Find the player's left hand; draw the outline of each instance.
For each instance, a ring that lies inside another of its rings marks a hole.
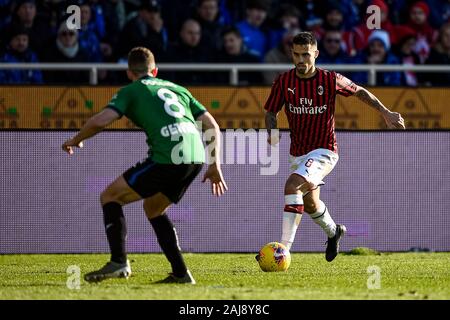
[[[207,182],[205,181],[209,179],[211,182],[211,186],[213,195],[220,196],[224,194],[228,189],[228,188],[223,177],[220,167],[214,164],[213,164],[208,167],[208,168],[203,178],[202,182]]]
[[[83,147],[83,143],[82,142],[76,143],[71,139],[70,139],[63,143],[62,148],[62,149],[70,155],[74,153],[73,148],[74,147],[81,148]]]
[[[400,113],[394,112],[389,112],[383,113],[383,117],[388,127],[388,128],[392,129],[394,128],[401,129],[405,129],[404,119],[403,118]]]

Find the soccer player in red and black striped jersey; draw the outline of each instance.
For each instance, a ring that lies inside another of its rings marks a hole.
[[[353,95],[380,112],[389,128],[395,128],[404,129],[404,120],[400,114],[389,110],[369,91],[336,72],[322,69],[315,67],[315,61],[319,54],[316,40],[310,32],[301,32],[293,38],[292,57],[295,67],[277,77],[274,81],[270,95],[265,105],[266,115],[265,120],[269,135],[268,142],[273,145],[278,144],[279,136],[269,130],[277,129],[277,115],[284,105],[289,125],[291,141],[290,150],[290,167],[292,171],[285,185],[285,204],[283,217],[281,242],[290,249],[303,213],[308,213],[317,224],[324,230],[328,237],[328,242],[326,250],[326,260],[331,261],[337,256],[339,249],[339,242],[346,230],[344,225],[336,225],[324,203],[320,199],[320,186],[324,184],[323,179],[332,171],[338,160],[338,152],[335,131],[335,102],[337,94],[347,97]]]

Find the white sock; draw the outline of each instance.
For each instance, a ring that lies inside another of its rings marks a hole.
[[[283,211],[282,232],[281,244],[285,244],[289,251],[295,238],[296,232],[300,223],[302,216],[302,214],[291,212]],[[285,195],[285,205],[303,205],[303,198],[301,194],[292,194],[290,195]]]
[[[332,218],[331,217],[328,210],[325,205],[321,200],[320,203],[317,209],[318,209],[315,213],[309,214],[315,223],[319,225],[325,232],[329,238],[331,238],[335,236],[336,230],[336,225]]]

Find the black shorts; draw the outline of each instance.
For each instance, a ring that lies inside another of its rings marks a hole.
[[[147,198],[160,192],[169,198],[174,203],[178,203],[183,196],[189,186],[199,173],[204,165],[202,164],[181,164],[177,165],[173,164],[162,164],[153,162],[151,159],[146,159],[145,161],[138,163],[126,171],[123,175],[124,178],[130,187],[143,198]]]

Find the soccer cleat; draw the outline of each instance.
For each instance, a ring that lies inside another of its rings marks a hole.
[[[105,266],[98,270],[85,274],[84,279],[88,282],[99,282],[111,278],[128,278],[131,274],[131,267],[128,259],[127,262],[123,264],[117,263],[112,261],[108,262]]]
[[[153,283],[157,284],[175,283],[178,284],[196,284],[196,282],[191,273],[188,269],[184,277],[176,277],[173,273],[169,273],[169,276],[162,280],[160,280]]]
[[[326,252],[326,260],[329,262],[333,261],[338,254],[339,252],[339,242],[340,240],[344,235],[346,231],[346,227],[343,225],[338,225],[340,224],[336,225],[336,233],[334,237],[332,238],[328,238]]]

